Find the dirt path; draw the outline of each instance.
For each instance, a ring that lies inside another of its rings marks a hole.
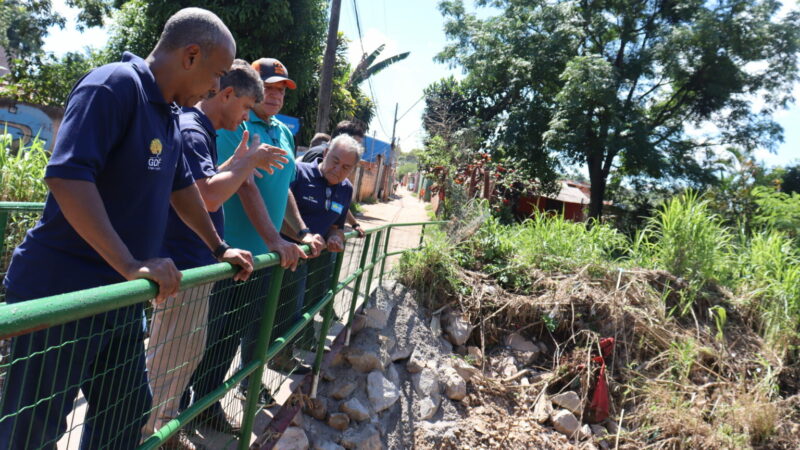
[[[362,204],[363,211],[356,216],[363,228],[367,229],[389,223],[404,223],[425,222],[430,220],[426,207],[427,203],[420,200],[404,187],[399,186],[391,201],[387,202],[371,204]],[[389,251],[400,250],[418,246],[422,226],[413,226],[411,227],[399,227],[392,230],[390,242]]]

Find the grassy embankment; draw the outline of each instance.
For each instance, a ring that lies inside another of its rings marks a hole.
[[[554,377],[530,387],[551,393],[574,388],[586,395],[588,387],[578,365],[595,352],[599,338],[614,336],[618,343],[608,373],[615,420],[622,420],[621,445],[633,447],[678,448],[794,448],[800,429],[798,326],[800,322],[800,252],[795,239],[768,226],[746,233],[725,226],[702,198],[690,192],[666,202],[632,240],[607,225],[586,226],[543,214],[518,225],[503,225],[480,209],[451,229],[429,235],[423,251],[405,254],[400,267],[401,280],[419,291],[421,300],[434,309],[446,303],[458,304],[476,326],[470,344],[482,346],[489,356],[507,332],[518,331],[549,346],[552,354],[535,364],[535,369],[552,371]],[[508,417],[532,412],[521,399],[528,398],[514,390],[517,404]]]

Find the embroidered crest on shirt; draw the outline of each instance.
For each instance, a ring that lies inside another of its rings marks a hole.
[[[148,160],[148,169],[151,170],[156,170],[156,171],[161,169],[161,155],[163,148],[161,141],[157,138],[154,138],[150,143],[149,149],[152,156]]]

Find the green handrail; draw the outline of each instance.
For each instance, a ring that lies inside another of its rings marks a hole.
[[[163,426],[141,444],[140,449],[156,449],[202,411],[224,396],[246,377],[250,376],[239,443],[239,449],[248,448],[257,410],[261,379],[267,363],[307,326],[312,326],[317,313],[323,313],[323,326],[316,344],[317,352],[313,367],[312,396],[316,390],[327,332],[333,320],[333,303],[338,293],[353,284],[346,325],[348,341],[363,275],[367,276],[364,296],[368,297],[376,266],[380,265],[379,280],[383,278],[386,258],[410,249],[388,252],[391,230],[398,227],[439,225],[447,222],[439,221],[382,225],[365,231],[366,239],[360,240],[348,239],[348,243],[360,243],[362,248],[359,266],[340,280],[343,254],[337,255],[329,290],[281,336],[272,337],[281,282],[270,282],[266,299],[263,304],[254,360],[245,362],[244,366],[210,394],[198,399],[186,410]],[[0,340],[42,329],[67,323],[152,299],[157,293],[158,286],[152,281],[141,279],[12,304],[0,304]],[[226,262],[182,271],[181,291],[232,277],[239,270]],[[271,253],[254,257],[254,269],[262,269],[279,265],[279,255]],[[6,211],[37,211],[40,204],[12,204],[0,202],[0,214]],[[279,279],[283,269],[276,267],[272,280]],[[356,232],[348,232],[346,238],[355,238]],[[302,246],[305,252],[310,253],[308,246]]]

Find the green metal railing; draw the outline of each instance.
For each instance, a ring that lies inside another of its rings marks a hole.
[[[139,449],[155,449],[217,402],[221,403],[230,416],[241,416],[241,431],[222,447],[249,448],[257,414],[264,404],[260,403],[261,388],[265,381],[280,388],[291,375],[291,371],[282,373],[272,369],[272,364],[305,340],[313,354],[311,397],[316,394],[326,340],[333,324],[341,319],[348,345],[355,311],[368,299],[374,282],[384,278],[388,259],[423,244],[425,227],[444,222],[422,222],[386,225],[367,230],[365,239],[355,239],[356,232],[348,232],[346,250],[333,258],[325,251],[318,262],[306,264],[316,269],[306,277],[292,276],[279,266],[279,257],[273,253],[256,256],[254,276],[245,283],[234,284],[228,281],[237,270],[224,263],[182,271],[181,293],[186,293],[186,304],[203,301],[212,312],[216,301],[226,295],[239,295],[231,301],[243,308],[235,325],[239,330],[254,326],[253,357],[246,358],[243,348],[237,353],[242,360],[239,368],[228,372],[223,383],[214,387],[209,393],[198,397],[177,415],[164,423],[140,443]],[[94,320],[104,314],[135,305],[148,305],[157,292],[157,285],[145,279],[122,283],[12,304],[0,304],[0,341],[44,330],[48,332],[79,321]],[[0,204],[0,224],[7,225],[11,213],[37,211],[37,204]],[[66,434],[55,438],[59,445],[80,438],[82,424],[73,407],[72,420]],[[171,339],[179,339],[211,329],[218,315],[208,312],[208,322]],[[12,366],[26,357],[2,357],[0,379],[4,378]],[[237,392],[237,386],[246,380],[247,386],[242,405],[228,399]],[[201,359],[214,353],[208,349],[230,337],[224,336],[217,341],[208,341],[196,357]],[[33,407],[52,398],[44,394],[32,405],[18,405],[20,412]],[[298,292],[303,292],[306,303],[299,315],[295,298]],[[14,389],[15,380],[7,379],[1,406],[9,389]],[[41,373],[39,385],[44,385],[52,377],[62,376]],[[270,269],[269,283],[265,285],[266,274],[259,279],[255,274],[265,270]],[[148,351],[168,342],[148,342]],[[16,412],[0,418],[0,422],[15,419]],[[42,353],[59,351],[61,346],[47,347]],[[319,337],[313,338],[315,322],[319,323]],[[167,374],[149,373],[151,381]],[[176,363],[167,372],[179,370],[180,364]],[[3,226],[3,242],[10,244]],[[29,430],[28,437],[35,433],[39,430]],[[54,446],[57,442],[49,441],[46,446]],[[120,428],[131,425],[119,422]]]

